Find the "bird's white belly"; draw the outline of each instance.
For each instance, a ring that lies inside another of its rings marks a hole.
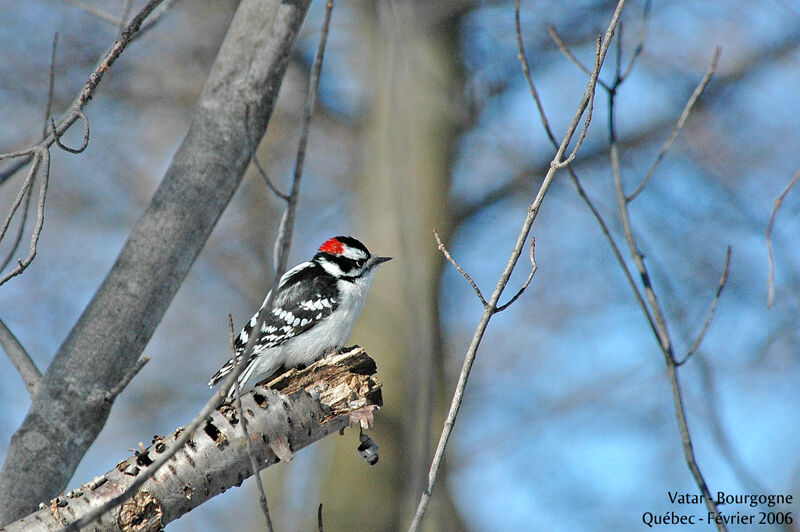
[[[304,333],[287,341],[278,347],[266,350],[257,359],[252,370],[246,376],[247,384],[251,385],[270,375],[282,366],[287,368],[310,364],[337,348],[344,347],[351,335],[356,322],[363,309],[365,298],[372,276],[368,275],[353,283],[341,282],[340,304],[335,313]]]
[[[366,292],[369,286],[370,279],[366,278],[353,283],[342,283],[341,301],[339,306],[332,316],[318,324],[302,336],[307,338],[294,337],[281,346],[283,351],[284,366],[291,367],[302,365],[307,365],[317,360],[332,350],[344,346],[350,337],[356,322],[363,309]]]

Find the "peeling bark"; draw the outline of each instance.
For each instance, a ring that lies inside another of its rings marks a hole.
[[[269,387],[259,386],[242,396],[242,407],[257,460],[262,469],[278,462],[291,460],[295,452],[330,434],[341,431],[357,420],[371,417],[371,412],[382,404],[381,383],[377,376],[375,363],[362,348],[355,348],[350,351],[329,356],[302,370],[292,370],[270,382]],[[155,531],[206,501],[234,486],[238,486],[253,473],[239,413],[232,405],[224,404],[210,416],[207,422],[181,450],[127,501],[94,523],[95,530]],[[135,454],[120,462],[114,469],[66,494],[40,506],[40,510],[2,528],[0,532],[58,530],[121,492],[153,461],[151,457],[166,451],[183,429],[179,428],[167,436],[155,436],[148,448],[141,447]]]

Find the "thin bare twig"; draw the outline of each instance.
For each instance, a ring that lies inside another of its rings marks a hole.
[[[277,187],[272,181],[262,166],[254,150],[254,154],[252,160],[254,165],[257,169],[268,188],[277,196],[281,199],[288,202],[290,198],[290,196],[280,191]]]
[[[104,21],[110,24],[117,26],[120,24],[120,19],[113,15],[105,11],[90,4],[77,0],[64,0],[68,3],[95,16]]]
[[[728,246],[723,271],[720,278],[715,295],[712,301],[711,307],[706,317],[699,333],[697,337],[682,360],[676,363],[679,367],[693,356],[699,347],[703,340],[716,311],[717,306],[723,290],[727,282],[729,271],[730,262],[732,250],[731,246]]]
[[[654,334],[656,334],[656,326],[652,316],[627,264],[624,259],[621,250],[613,238],[605,220],[599,211],[589,197],[571,166],[567,168],[570,172],[571,178],[577,190],[579,195],[590,210],[598,223],[611,248],[630,286],[634,293],[636,300],[646,317],[649,325]]]
[[[518,60],[520,61],[522,70],[530,88],[531,94],[535,102],[545,130],[552,144],[557,148],[558,143],[551,129],[541,100],[530,71],[529,63],[525,49],[521,31],[520,14],[520,0],[515,0],[515,29],[518,48]]]
[[[55,65],[56,55],[59,33],[55,31],[51,48],[51,53],[49,65],[48,82],[48,91],[43,123],[42,134],[43,139],[47,134],[49,121],[51,114],[54,96],[55,74]]]
[[[638,58],[642,52],[646,41],[648,30],[649,16],[651,4],[651,0],[646,0],[643,10],[642,21],[642,28],[640,32],[639,40],[630,59],[629,60],[627,65],[623,72],[619,75],[620,82],[625,80],[632,70]]]
[[[622,74],[622,54],[624,35],[624,30],[625,26],[622,20],[619,25],[616,43],[616,55],[614,65],[614,80],[612,84],[612,89],[621,85],[623,81]]]
[[[42,159],[40,152],[36,152],[36,156],[33,158],[33,162],[23,183],[2,225],[0,225],[0,241],[2,241],[10,224],[10,222],[28,190],[32,185],[33,179],[41,163]]]
[[[611,234],[607,224],[599,211],[595,206],[582,186],[578,177],[572,166],[568,166],[567,169],[579,195],[590,210],[600,226],[602,231],[608,242],[634,293],[638,303],[646,316],[649,324],[654,333],[656,333],[656,326],[652,316],[626,263],[618,246],[614,240]],[[573,57],[570,51],[556,31],[554,27],[550,26],[549,29],[551,36],[563,53],[569,57]],[[580,68],[585,69],[580,62],[573,58],[573,60]],[[548,131],[548,135],[555,145],[552,132]],[[600,84],[608,91],[610,89],[606,84]]]
[[[0,230],[0,242],[5,235],[11,220],[25,195],[30,193],[36,173],[40,166],[44,168],[37,213],[37,221],[32,233],[28,256],[24,259],[18,259],[17,267],[0,279],[0,285],[23,272],[35,257],[38,240],[44,221],[44,206],[49,178],[49,150],[54,143],[70,153],[79,153],[85,149],[88,144],[89,134],[88,120],[83,110],[103,76],[138,32],[143,22],[163,0],[150,0],[122,31],[119,37],[102,59],[68,109],[58,123],[49,115],[52,101],[53,67],[56,45],[55,38],[51,54],[51,64],[50,89],[48,99],[48,125],[52,128],[49,133],[45,130],[44,138],[37,144],[25,149],[0,155],[0,160],[24,157],[26,161],[32,160],[31,168]],[[64,146],[59,139],[79,118],[84,122],[84,144],[77,150]],[[17,249],[15,244],[11,249]]]
[[[42,149],[34,158],[34,162],[31,167],[28,178],[20,193],[24,193],[26,187],[31,187],[36,171],[40,165],[40,160],[43,169],[38,202],[36,223],[32,232],[28,254],[25,259],[17,259],[17,267],[2,277],[0,277],[0,285],[23,272],[33,260],[36,254],[38,242],[44,222],[44,208],[49,178],[50,155],[48,149]],[[7,228],[7,224],[10,220],[16,207],[12,207],[12,212],[10,212],[3,227],[0,231],[0,240],[2,240],[2,236]],[[17,201],[14,205],[18,206]]]
[[[622,190],[618,155],[615,144],[612,144],[611,154],[617,200],[623,223],[623,230],[632,256],[645,290],[645,294],[656,330],[655,334],[665,359],[672,393],[677,422],[679,429],[685,460],[699,488],[704,496],[707,508],[714,516],[718,516],[719,512],[716,503],[700,470],[694,451],[686,415],[684,399],[677,372],[678,364],[675,358],[673,345],[669,335],[664,315],[657,297],[650,281],[650,277],[633,235],[627,207]],[[718,530],[727,531],[725,524],[715,519]]]
[[[421,496],[413,519],[408,531],[414,532],[419,529],[428,505],[441,464],[443,456],[462,402],[465,389],[481,341],[491,318],[496,312],[497,304],[527,242],[528,235],[546,194],[559,168],[556,163],[562,160],[565,152],[577,129],[595,91],[600,68],[604,61],[613,35],[626,0],[619,0],[603,38],[596,69],[591,74],[584,93],[571,122],[567,129],[533,202],[528,207],[526,217],[505,267],[483,312],[467,351],[439,441],[431,464],[426,485]]]
[[[33,157],[34,152],[39,145],[33,146],[12,152],[8,152],[0,154],[0,160],[5,160],[17,158],[26,157],[28,161]]]
[[[681,114],[669,137],[662,148],[645,177],[635,189],[626,199],[629,202],[633,201],[645,188],[654,174],[659,165],[681,130],[692,110],[697,100],[707,86],[716,70],[720,53],[720,49],[718,46],[715,51],[711,62],[703,77],[687,101]]]
[[[133,2],[132,0],[125,0],[122,15],[118,17],[92,5],[78,0],[64,0],[64,1],[97,17],[103,21],[118,28],[118,34],[122,33],[129,15]],[[136,40],[141,37],[159,23],[163,17],[179,0],[165,0],[152,14],[147,23],[143,25],[137,34],[133,36],[131,40]]]
[[[16,337],[8,328],[2,320],[0,320],[0,344],[3,348],[20,375],[31,397],[35,396],[42,379],[42,375],[38,368]]]
[[[125,389],[132,380],[150,360],[148,356],[143,356],[131,367],[128,370],[120,381],[110,390],[105,393],[105,397],[106,401],[111,402]]]
[[[324,532],[323,520],[322,516],[322,512],[323,506],[321,502],[318,507],[317,517],[318,525],[318,532]]]
[[[798,170],[794,176],[778,197],[774,200],[772,212],[766,229],[765,236],[768,254],[769,272],[767,284],[768,291],[767,302],[767,307],[772,307],[774,303],[774,280],[775,270],[772,237],[772,233],[777,214],[790,190],[794,187],[800,178],[800,170]]]
[[[13,242],[6,256],[0,264],[0,272],[4,271],[15,255],[21,243],[28,217],[32,195],[31,191],[35,183],[35,171],[29,185],[24,192],[25,196],[25,203],[22,210],[21,219],[18,229]],[[56,32],[53,39],[50,58],[48,91],[44,115],[42,131],[42,138],[46,137],[48,129],[48,120],[51,112],[54,94],[55,62],[55,58],[59,34]],[[33,157],[32,153],[30,156],[22,158],[13,165],[6,169],[0,177],[0,184],[13,175],[21,168],[30,162]]]
[[[574,169],[571,165],[566,168],[580,196],[590,210],[597,221],[613,252],[630,286],[641,309],[644,314],[653,333],[658,336],[655,322],[645,301],[641,294],[630,270],[623,257],[620,249],[612,236],[607,224],[599,211],[595,206],[582,186]],[[555,148],[558,145],[545,117],[543,108],[539,107],[540,114],[548,136]],[[553,28],[551,34],[564,53],[570,58],[571,54]],[[517,38],[519,47],[524,58],[521,34],[517,25]],[[531,89],[535,95],[536,89],[531,80]],[[608,85],[603,85],[608,91]],[[523,71],[525,65],[523,61]],[[621,82],[621,78],[616,81]],[[581,66],[579,62],[575,61]]]
[[[643,260],[643,255],[639,250],[634,236],[627,203],[623,191],[619,156],[613,124],[613,90],[610,94],[610,110],[611,116],[609,121],[610,155],[616,195],[617,206],[620,213],[624,236],[634,263],[643,285],[645,295],[655,326],[655,334],[661,348],[667,358],[674,363],[674,353],[665,318],[656,294],[653,289],[649,274]]]
[[[242,406],[240,384],[238,378],[234,384],[235,394],[235,406],[242,424],[242,428],[247,445],[247,452],[260,496],[260,504],[266,520],[267,528],[269,532],[273,532],[273,527],[270,515],[266,496],[259,472],[258,464],[250,437],[247,425],[247,420]],[[229,331],[229,338],[234,366],[232,371],[236,371],[239,361],[235,348],[233,319],[229,313],[228,317]]]
[[[63,133],[63,131],[59,133],[56,128],[55,122],[53,118],[50,118],[52,130],[54,134],[56,145],[63,150],[73,154],[78,154],[83,152],[88,145],[90,132],[88,119],[82,111],[77,111],[78,117],[82,119],[84,126],[84,137],[82,145],[78,148],[70,148],[61,143],[60,138]]]
[[[164,2],[156,8],[148,19],[146,23],[142,25],[140,29],[131,39],[135,41],[143,36],[157,25],[169,11],[173,7],[181,0],[164,0]]]
[[[247,141],[252,153],[251,161],[256,168],[262,179],[270,190],[274,194],[281,199],[288,202],[291,196],[280,191],[276,185],[274,184],[261,164],[257,154],[258,143],[256,138],[248,138]],[[245,123],[249,121],[250,108],[245,108]],[[277,255],[279,250],[275,249],[274,251],[276,263],[275,262],[275,267],[277,270]]]
[[[101,20],[116,27],[119,35],[123,32],[133,4],[133,0],[125,0],[122,13],[119,18],[116,16],[92,5],[78,0],[64,0],[64,1],[97,17]],[[165,0],[158,8],[154,10],[147,23],[141,26],[140,30],[131,39],[131,41],[136,40],[141,37],[155,26],[170,9],[175,4],[181,0]]]
[[[519,0],[515,4],[515,27],[519,53],[518,57],[522,64],[523,71],[528,82],[546,131],[552,143],[557,146],[557,142],[551,130],[530,73],[519,23]],[[594,100],[594,94],[592,94],[589,104],[584,126],[581,131],[575,146],[570,154],[565,160],[555,162],[561,168],[569,166],[574,160],[585,138],[592,117]],[[565,45],[553,26],[548,26],[551,36],[562,51],[580,67],[588,75],[592,75],[590,71],[583,66]],[[601,37],[599,36],[596,43],[595,60],[594,68],[596,69],[599,58],[601,43]],[[605,84],[599,79],[595,82],[607,89]]]
[[[534,275],[537,270],[534,253],[535,247],[535,237],[531,237],[530,250],[530,260],[532,268],[526,280],[516,294],[506,303],[497,307],[495,312],[500,312],[504,310],[514,303],[523,293],[529,285],[532,280]]]
[[[484,308],[488,307],[488,304],[479,288],[468,273],[454,260],[447,249],[441,241],[437,228],[434,228],[434,235],[437,243],[438,249],[442,252],[445,257],[468,282],[472,287]]]
[[[580,62],[565,43],[553,25],[548,25],[548,31],[551,37],[561,52],[569,59],[583,72],[587,75],[591,75],[591,71]],[[603,81],[599,79],[596,83],[608,91],[611,88]]]
[[[14,240],[5,257],[0,265],[0,272],[4,271],[17,252],[21,243],[28,217],[32,195],[31,191],[36,177],[34,175],[29,186],[24,190],[25,202],[23,206],[20,223],[17,230]]]
[[[706,498],[706,506],[710,512],[714,515],[717,529],[721,532],[727,532],[727,528],[723,521],[717,518],[720,514],[715,500],[710,497],[710,491],[700,470],[696,458],[686,416],[685,403],[677,373],[677,365],[674,363],[667,363],[668,374],[673,396],[673,402],[675,409],[685,460],[696,483]]]
[[[571,153],[566,159],[555,162],[560,169],[570,165],[576,156],[585,139],[592,116],[594,103],[594,91],[589,98],[588,107],[586,111],[586,117],[584,120],[584,125],[579,134],[578,139]],[[599,58],[600,60],[600,48],[602,44],[601,37],[598,36],[596,50],[595,71],[599,73],[600,67]]]
[[[132,0],[125,0],[123,11],[120,17],[117,29],[119,34],[121,34],[124,28],[132,7]]]
[[[156,8],[164,0],[150,0],[125,28],[121,33],[119,37],[102,59],[97,67],[90,76],[75,102],[74,101],[71,109],[79,110],[84,107],[101,81],[103,76],[118,58],[133,38],[139,31],[144,21]],[[74,117],[70,115],[64,121],[71,125],[78,117],[76,112]],[[66,130],[66,126],[59,124],[59,128],[62,132]]]
[[[673,397],[673,403],[685,460],[696,483],[704,497],[707,509],[715,518],[720,515],[716,504],[697,462],[688,425],[682,389],[678,377],[678,363],[675,357],[674,346],[670,336],[665,316],[651,282],[649,273],[635,238],[629,214],[629,201],[624,194],[615,126],[615,97],[622,79],[618,68],[615,77],[615,81],[608,93],[609,101],[609,117],[608,121],[609,149],[617,205],[620,215],[623,231],[630,253],[643,285],[646,299],[655,327],[654,333],[657,339],[666,363],[669,381]],[[725,523],[714,518],[717,528],[721,532],[727,530]]]
[[[23,261],[18,261],[21,267],[26,267],[33,259],[36,252],[36,248],[44,222],[44,209],[47,190],[49,182],[50,162],[50,156],[49,151],[45,150],[42,153],[42,164],[43,174],[37,207],[37,220],[32,234],[31,239],[28,257]],[[0,279],[0,284],[4,283],[6,279]]]
[[[51,112],[54,94],[55,60],[59,33],[55,31],[51,49],[48,82],[48,90],[44,116],[42,133],[41,138],[44,139],[47,134]],[[10,165],[0,173],[0,185],[14,175],[17,171],[30,162],[33,157],[33,153],[30,153],[14,163]],[[0,270],[4,269],[7,262],[0,266]]]
[[[311,70],[309,82],[309,88],[304,108],[301,124],[301,132],[298,147],[293,182],[280,227],[279,236],[285,232],[291,233],[294,225],[295,207],[303,170],[310,126],[311,117],[316,101],[324,53],[334,4],[333,0],[328,0],[326,4],[326,10],[321,31],[320,41]],[[279,239],[282,243],[281,248],[274,256],[279,257],[278,269],[285,269],[288,256],[290,243],[290,239]]]

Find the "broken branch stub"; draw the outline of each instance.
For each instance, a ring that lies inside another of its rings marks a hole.
[[[262,469],[278,462],[290,460],[295,452],[330,434],[338,432],[357,421],[371,420],[372,412],[382,405],[381,382],[376,376],[376,364],[362,348],[354,348],[347,352],[333,354],[301,370],[293,369],[270,382],[270,388],[259,386],[242,396],[242,415],[246,416],[254,453]],[[216,495],[240,484],[253,473],[238,412],[231,405],[225,404],[214,412],[182,449],[147,481],[134,496],[96,521],[92,529],[134,531],[157,530]],[[12,532],[36,530],[58,530],[121,492],[160,454],[170,447],[183,429],[179,428],[167,436],[156,436],[149,447],[120,462],[114,469],[73,491],[40,506],[40,510],[1,528],[0,532]]]

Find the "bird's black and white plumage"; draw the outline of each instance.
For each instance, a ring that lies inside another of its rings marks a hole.
[[[337,236],[326,241],[310,261],[301,263],[288,271],[281,277],[270,313],[263,322],[251,355],[247,361],[243,360],[244,351],[268,299],[269,293],[261,308],[246,324],[234,341],[237,363],[247,365],[239,377],[240,388],[244,388],[283,369],[309,364],[330,352],[345,345],[362,310],[375,268],[391,258],[372,255],[362,243],[350,236]],[[213,386],[225,378],[234,368],[234,362],[231,358],[213,375],[208,386]]]

